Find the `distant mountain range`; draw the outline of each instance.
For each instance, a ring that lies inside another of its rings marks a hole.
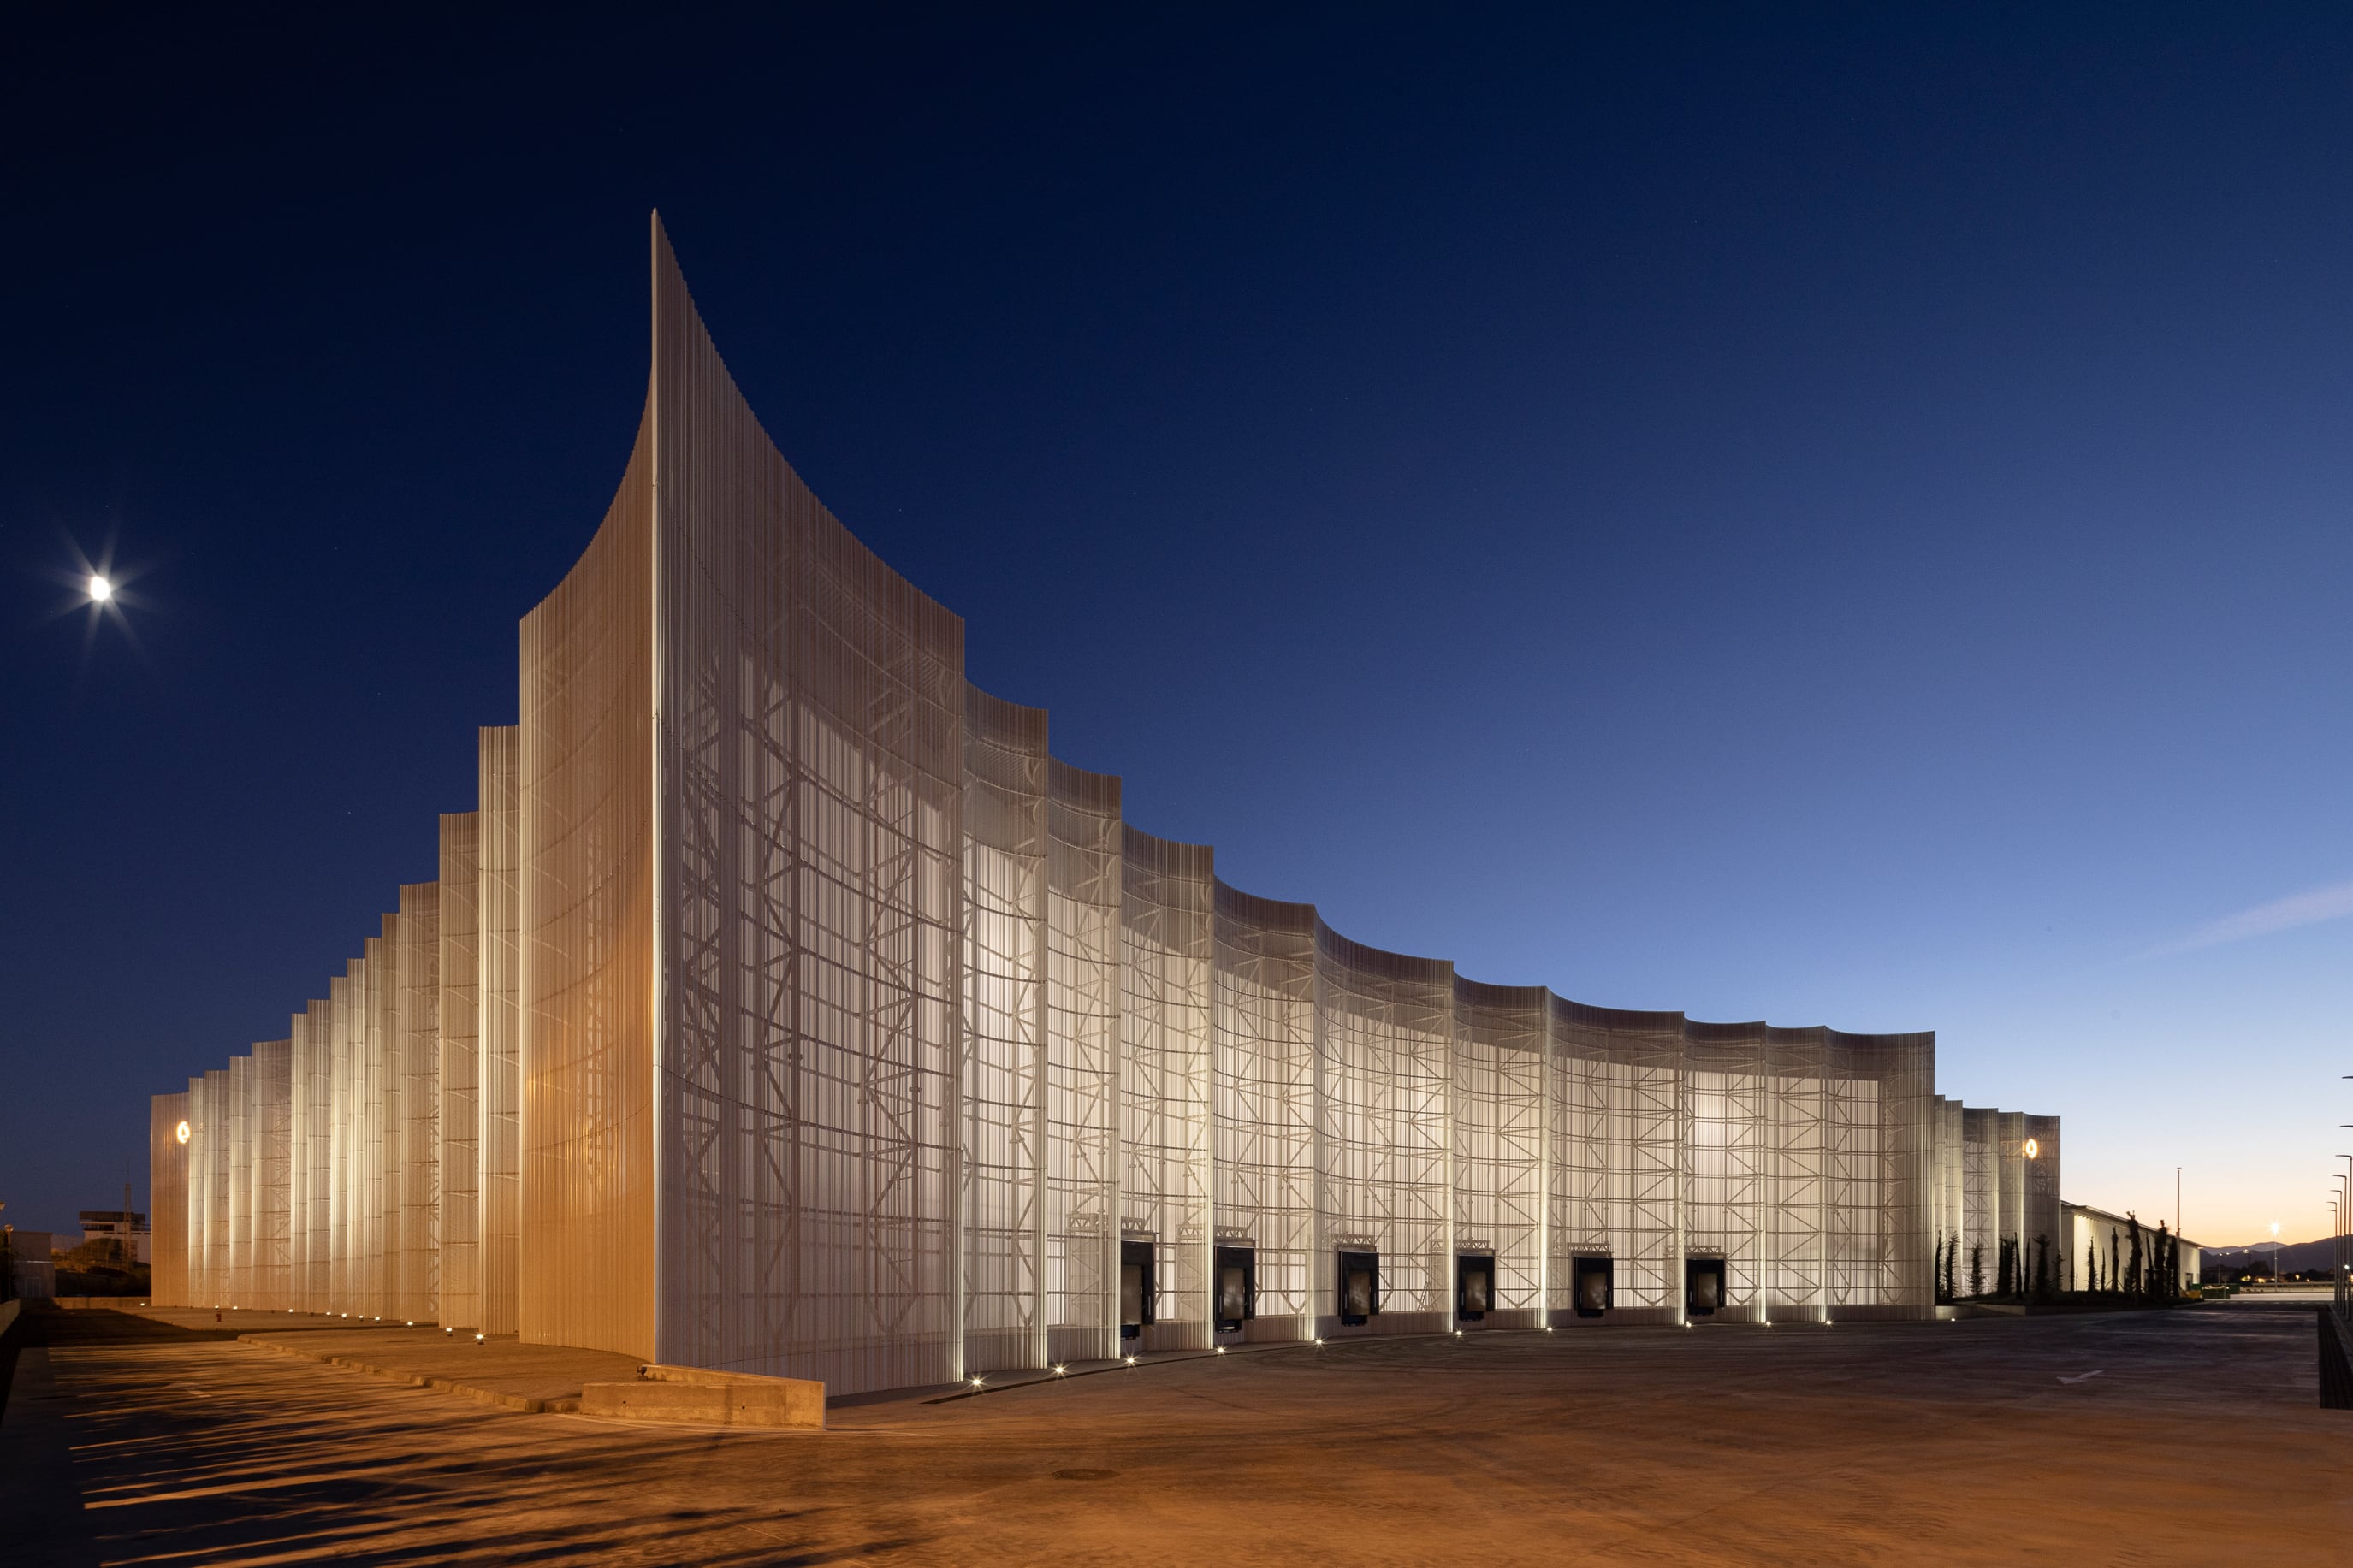
[[[2324,1238],[2302,1243],[2281,1243],[2277,1247],[2277,1268],[2285,1274],[2317,1270],[2326,1272],[2335,1265],[2335,1240]],[[2208,1265],[2230,1263],[2246,1259],[2272,1260],[2274,1248],[2270,1242],[2241,1247],[2203,1248],[2201,1261]]]

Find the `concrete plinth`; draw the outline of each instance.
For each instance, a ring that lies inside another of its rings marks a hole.
[[[582,1415],[663,1424],[822,1429],[825,1425],[825,1385],[822,1382],[732,1373],[659,1364],[642,1365],[636,1382],[586,1384],[578,1407]]]

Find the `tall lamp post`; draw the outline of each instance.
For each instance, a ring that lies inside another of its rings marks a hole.
[[[2341,1189],[2331,1193],[2329,1199],[2332,1217],[2332,1258],[2335,1265],[2332,1268],[2332,1304],[2341,1309],[2343,1271],[2341,1259],[2344,1221]]]
[[[2337,1195],[2333,1191],[2329,1195],[2332,1226],[2331,1234],[2334,1252],[2334,1244],[2342,1228],[2341,1208]],[[2332,1269],[2332,1289],[2334,1289],[2336,1271]]]

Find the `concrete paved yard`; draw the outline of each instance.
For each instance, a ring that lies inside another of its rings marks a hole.
[[[2330,1563],[2353,1518],[2353,1415],[2317,1409],[2310,1310],[2190,1310],[1920,1325],[1631,1330],[1365,1342],[1176,1363],[934,1405],[908,1400],[836,1410],[827,1435],[638,1429],[563,1415],[515,1414],[229,1341],[84,1338],[43,1353],[99,1561],[197,1565],[338,1559],[353,1563],[2159,1563],[2285,1548]]]

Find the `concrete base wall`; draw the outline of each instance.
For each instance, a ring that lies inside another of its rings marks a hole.
[[[638,1381],[626,1383],[590,1383],[582,1387],[580,1414],[662,1424],[823,1429],[825,1425],[825,1384],[818,1381],[742,1375],[659,1364],[641,1366]]]

